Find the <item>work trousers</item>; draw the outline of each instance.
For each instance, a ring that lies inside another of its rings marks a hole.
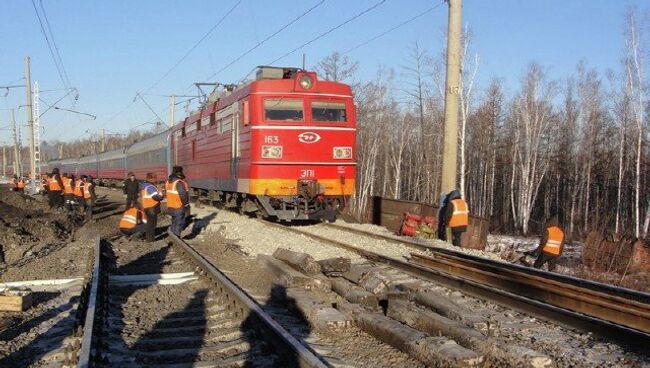
[[[134,207],[137,207],[137,200],[138,200],[137,196],[131,196],[127,195],[126,202],[126,208],[127,210]]]
[[[454,229],[451,230],[452,236],[452,243],[454,246],[461,247],[462,243],[462,233],[463,235],[464,231],[454,231]]]
[[[560,257],[552,255],[547,254],[540,250],[537,258],[532,266],[539,269],[546,263],[548,263],[548,269],[549,271],[553,271],[556,267],[558,258]]]
[[[74,194],[64,194],[64,202],[65,207],[68,211],[72,211],[74,206],[76,202],[76,196],[75,198]]]
[[[61,191],[48,191],[48,203],[50,208],[58,208],[60,205],[61,195]]]
[[[89,199],[84,199],[84,207],[85,221],[88,222],[92,220],[93,212],[93,202],[94,202],[92,198],[87,198]]]
[[[147,242],[153,242],[155,239],[157,224],[158,215],[159,209],[156,207],[152,208],[148,208],[144,210],[147,217],[147,222],[145,225],[145,238]]]
[[[120,229],[122,233],[130,238],[131,238],[138,235],[138,234],[143,232],[145,230],[144,228],[144,224],[138,224],[138,225],[131,229]]]
[[[173,210],[169,212],[171,219],[171,224],[170,229],[172,233],[178,237],[180,237],[182,231],[185,224],[185,209],[179,209],[177,210]]]

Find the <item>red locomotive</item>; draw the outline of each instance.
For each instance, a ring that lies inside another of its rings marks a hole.
[[[76,173],[92,175],[103,180],[124,178],[127,172],[132,171],[140,178],[147,172],[153,172],[162,177],[168,173],[172,165],[182,166],[192,189],[193,196],[222,202],[231,207],[238,207],[241,211],[279,220],[324,219],[333,220],[338,210],[345,205],[355,188],[355,109],[350,87],[342,83],[318,80],[315,73],[293,68],[259,67],[256,80],[221,93],[214,93],[204,108],[188,117],[170,130],[125,148],[78,159]],[[49,162],[49,168],[59,165],[61,161]]]

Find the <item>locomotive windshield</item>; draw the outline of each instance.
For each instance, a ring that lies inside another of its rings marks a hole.
[[[279,98],[281,99],[268,99],[264,100],[265,120],[284,121],[290,120],[293,121],[303,121],[303,100],[290,100]]]
[[[325,102],[314,101],[312,104],[312,117],[314,121],[325,122],[347,122],[346,110],[346,106],[344,102]]]

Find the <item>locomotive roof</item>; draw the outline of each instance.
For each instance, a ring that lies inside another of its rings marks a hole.
[[[185,121],[180,123],[181,127],[184,122],[194,122],[222,108],[230,105],[246,96],[256,94],[292,94],[316,96],[320,94],[331,96],[333,95],[345,97],[352,97],[352,91],[349,85],[342,83],[333,81],[319,80],[315,72],[310,72],[299,70],[289,78],[276,78],[255,80],[238,87],[230,93],[224,95],[217,100],[209,103],[201,110],[196,111],[186,118]],[[296,89],[297,79],[305,75],[312,76],[315,80],[313,86],[308,90]]]

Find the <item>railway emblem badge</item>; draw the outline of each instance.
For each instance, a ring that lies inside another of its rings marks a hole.
[[[303,132],[298,135],[298,138],[299,142],[309,144],[318,142],[321,138],[319,134],[312,132]]]

